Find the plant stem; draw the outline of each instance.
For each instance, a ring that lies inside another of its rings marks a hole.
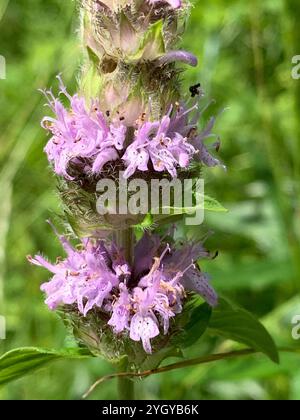
[[[134,384],[133,380],[128,377],[124,376],[120,376],[119,378],[118,376],[118,387],[119,399],[122,400],[134,400]],[[128,359],[126,358],[120,362],[119,369],[121,373],[125,371],[125,372],[129,372],[128,367]]]
[[[115,235],[115,240],[118,247],[121,248],[124,253],[124,256],[127,262],[131,265],[133,264],[134,252],[134,232],[132,228],[127,228],[129,229],[118,231]],[[119,400],[134,400],[134,383],[132,379],[125,377],[118,377],[118,384]],[[129,372],[128,367],[128,361],[126,357],[120,364],[119,370],[124,372]]]
[[[122,400],[134,400],[134,383],[132,380],[125,377],[119,377],[118,380],[118,385],[119,399]]]
[[[127,378],[137,378],[141,379],[153,375],[163,373],[175,370],[194,366],[199,365],[208,364],[214,362],[230,359],[242,358],[251,355],[256,355],[261,353],[251,348],[242,350],[229,352],[226,353],[214,354],[207,356],[203,356],[196,358],[175,363],[154,369],[141,372],[122,372],[115,374],[108,375],[101,378],[93,384],[90,388],[83,396],[83,398],[87,398],[99,385],[108,380],[118,378],[118,380]],[[299,354],[300,352],[299,348],[289,348],[283,347],[278,349],[278,351],[284,353],[290,353]]]
[[[134,233],[132,228],[127,228],[129,229],[122,230],[117,232],[115,236],[115,240],[118,247],[121,248],[124,253],[124,257],[125,257],[127,262],[132,265],[133,261],[134,245]]]

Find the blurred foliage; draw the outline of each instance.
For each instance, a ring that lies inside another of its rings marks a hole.
[[[188,85],[201,81],[208,98],[216,99],[209,111],[227,110],[218,118],[217,132],[222,138],[221,158],[228,167],[227,174],[219,169],[206,171],[206,192],[220,201],[231,211],[227,214],[207,215],[206,223],[216,234],[208,241],[211,248],[221,252],[216,260],[205,263],[204,268],[211,273],[217,290],[225,293],[261,318],[280,345],[300,345],[291,338],[291,318],[300,312],[299,280],[300,276],[300,82],[291,78],[291,57],[300,53],[300,3],[296,0],[251,0],[195,0],[189,25],[181,46],[194,52],[200,59],[200,67],[187,71],[184,89],[188,92]],[[42,151],[46,138],[39,124],[43,111],[43,100],[37,89],[55,84],[55,75],[62,72],[71,89],[75,87],[81,57],[76,33],[77,23],[76,2],[56,0],[0,0],[0,54],[6,57],[8,79],[0,81],[0,313],[7,318],[7,340],[0,341],[0,353],[19,346],[38,346],[58,349],[73,344],[57,316],[49,312],[42,300],[39,284],[47,279],[47,274],[28,265],[24,256],[40,250],[53,258],[62,251],[44,221],[59,207],[55,192],[55,182]],[[299,356],[283,354],[280,366],[276,366],[263,357],[250,357],[244,360],[219,362],[213,365],[196,367],[148,378],[142,388],[137,386],[138,398],[191,399],[300,399],[300,381]],[[78,399],[95,379],[114,370],[111,366],[100,360],[61,362],[0,389],[0,399]],[[235,348],[234,344],[207,335],[185,353],[188,357]],[[117,398],[116,382],[109,382],[100,387],[90,398],[99,399]],[[185,235],[196,235],[195,230]]]

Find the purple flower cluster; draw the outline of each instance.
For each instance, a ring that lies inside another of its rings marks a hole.
[[[119,157],[118,151],[123,149],[126,133],[126,127],[120,123],[114,123],[108,124],[102,113],[99,110],[99,104],[97,100],[93,101],[88,111],[85,100],[77,95],[70,96],[67,91],[59,76],[60,83],[60,94],[64,94],[70,101],[71,109],[69,112],[59,100],[54,97],[51,91],[46,91],[45,94],[51,107],[57,118],[45,117],[42,121],[42,126],[53,134],[45,149],[49,160],[54,166],[55,173],[68,179],[72,179],[68,172],[70,163],[83,165],[83,172],[87,174],[99,172],[107,162],[115,160]]]
[[[50,106],[56,117],[45,117],[42,122],[42,127],[51,132],[52,136],[45,149],[49,161],[53,166],[56,174],[70,180],[72,179],[69,169],[71,164],[80,167],[82,175],[96,175],[100,173],[106,163],[120,159],[124,162],[126,168],[124,177],[128,178],[134,174],[136,170],[147,171],[152,168],[157,172],[167,171],[172,177],[176,177],[178,168],[187,168],[193,159],[199,160],[209,166],[219,165],[219,161],[211,156],[203,142],[206,138],[210,136],[214,121],[213,119],[202,133],[198,134],[195,128],[196,122],[189,122],[189,114],[196,109],[197,104],[187,111],[184,106],[171,107],[170,111],[159,121],[147,121],[144,117],[136,122],[135,132],[131,143],[126,149],[125,144],[128,128],[124,123],[122,117],[112,118],[108,110],[105,116],[99,109],[99,100],[91,100],[91,106],[87,106],[85,99],[77,95],[69,95],[59,76],[60,86],[60,93],[67,97],[70,102],[70,110],[66,109],[60,100],[54,97],[51,91],[45,91]]]
[[[212,306],[217,305],[217,296],[214,290],[210,285],[207,275],[203,273],[194,265],[194,261],[209,255],[202,245],[197,243],[184,246],[176,250],[168,245],[164,245],[158,236],[146,234],[135,246],[134,261],[131,267],[123,256],[122,251],[113,244],[107,246],[104,242],[91,239],[84,240],[80,247],[74,248],[64,236],[59,236],[61,242],[67,255],[66,260],[58,259],[56,264],[52,264],[41,256],[29,257],[29,261],[38,266],[42,266],[49,270],[53,275],[52,279],[41,287],[42,291],[46,293],[46,303],[52,311],[61,305],[77,305],[79,312],[86,316],[91,309],[96,308],[110,315],[109,324],[117,334],[127,333],[132,340],[141,341],[146,352],[151,353],[151,340],[160,334],[160,327],[166,335],[169,330],[170,320],[182,311],[182,305],[188,290],[197,292]]]

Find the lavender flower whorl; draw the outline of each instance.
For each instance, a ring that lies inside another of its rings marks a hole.
[[[188,293],[193,291],[198,293],[213,307],[217,302],[216,293],[210,285],[208,276],[200,272],[191,261],[210,256],[200,243],[193,243],[185,246],[165,245],[158,236],[145,234],[134,248],[133,259],[130,263],[124,258],[124,252],[113,243],[110,248],[102,241],[91,239],[84,239],[79,249],[74,248],[64,236],[58,235],[67,255],[66,259],[59,259],[56,264],[51,264],[42,257],[28,258],[31,263],[48,269],[53,275],[52,280],[42,285],[42,291],[46,293],[46,303],[52,311],[60,307],[68,314],[77,337],[81,339],[94,352],[104,352],[104,345],[110,349],[112,358],[121,358],[125,349],[131,348],[130,353],[136,352],[138,347],[129,341],[141,342],[146,353],[152,353],[151,340],[163,334],[154,343],[157,349],[167,344],[178,329],[178,325],[174,322],[176,315],[181,313]],[[113,333],[119,335],[117,350],[111,351],[114,346]],[[76,329],[76,325],[82,326]]]

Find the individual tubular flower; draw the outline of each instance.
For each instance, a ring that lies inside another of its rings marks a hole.
[[[103,242],[90,239],[83,241],[80,247],[75,248],[62,236],[58,236],[68,256],[64,259],[58,259],[57,264],[51,264],[41,256],[29,257],[30,263],[47,268],[53,275],[52,279],[40,287],[46,294],[46,303],[52,311],[61,306],[72,306],[76,305],[77,311],[86,317],[91,310],[97,310],[109,316],[108,324],[116,334],[124,334],[128,336],[134,341],[141,341],[146,352],[151,353],[151,340],[161,334],[168,334],[170,327],[170,320],[175,319],[177,314],[181,313],[189,290],[199,293],[211,306],[217,305],[217,295],[210,285],[207,278],[194,264],[194,260],[210,256],[201,244],[194,244],[182,247],[178,249],[174,246],[165,246],[158,236],[145,234],[135,247],[135,256],[132,266],[125,261],[122,251],[113,244],[109,247]]]

